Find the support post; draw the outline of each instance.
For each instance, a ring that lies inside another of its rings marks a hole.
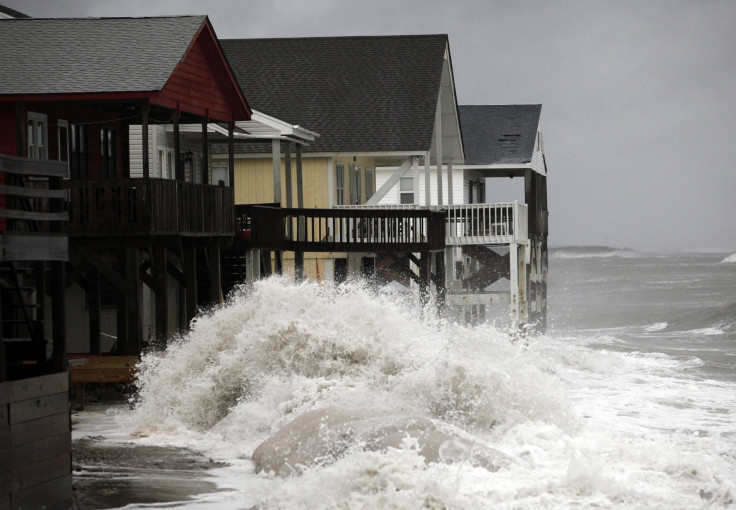
[[[209,156],[208,152],[209,148],[208,139],[208,126],[209,120],[207,115],[202,119],[201,128],[202,133],[201,144],[201,155],[202,153],[200,169],[201,175],[201,184],[209,184]]]
[[[155,300],[156,333],[157,339],[165,341],[168,339],[169,332],[168,325],[168,297],[166,280],[167,268],[167,247],[159,245],[154,247],[154,258],[152,267],[154,284]]]
[[[425,205],[430,207],[431,203],[431,184],[430,161],[430,152],[428,151],[424,157],[425,177]]]
[[[257,249],[250,249],[245,252],[246,262],[246,281],[248,284],[252,284],[261,278],[261,251]]]
[[[61,372],[67,369],[66,325],[65,286],[65,262],[61,261],[53,261],[51,264],[51,293],[52,307],[51,311],[52,319],[52,355],[51,364],[53,372]],[[2,351],[2,346],[0,346],[0,351]]]
[[[429,302],[430,298],[430,273],[431,269],[430,258],[430,251],[425,251],[421,253],[419,263],[419,296],[422,309],[424,309]]]
[[[272,151],[273,173],[273,186],[274,194],[273,203],[281,205],[281,157],[280,140],[274,139],[272,142]]]
[[[100,325],[100,274],[97,269],[91,268],[88,273],[89,292],[88,293],[89,324],[90,344],[90,352],[95,355],[99,356],[101,354],[100,337],[101,330]]]
[[[449,206],[454,204],[453,192],[454,194],[453,183],[453,163],[449,161],[447,165],[448,185],[448,200],[447,202]]]
[[[286,208],[292,208],[293,199],[292,173],[291,154],[291,143],[287,141],[284,144],[285,177],[285,188]]]
[[[118,353],[125,355],[135,355],[139,354],[142,346],[142,286],[140,274],[140,260],[138,248],[127,248],[125,251],[125,259],[126,263],[125,272],[129,287],[125,300],[126,304],[125,309],[125,318],[127,322],[127,338],[118,338]]]
[[[181,146],[180,133],[179,112],[174,110],[173,117],[174,142],[175,162],[175,177],[177,181],[185,181],[183,162],[181,158]]]
[[[182,262],[183,266],[185,282],[185,305],[186,315],[185,315],[187,326],[196,315],[197,311],[197,295],[198,291],[197,286],[197,249],[195,240],[188,240],[183,246],[183,258]]]
[[[221,285],[220,247],[218,243],[214,242],[207,246],[208,255],[209,271],[210,302],[212,303],[223,304],[223,299]]]
[[[235,121],[231,120],[228,124],[228,174],[229,184],[230,188],[234,190],[234,133]]]
[[[296,168],[297,190],[297,207],[301,209],[304,208],[303,187],[303,178],[302,155],[302,149],[301,144],[296,144]]]
[[[435,124],[436,142],[436,149],[435,151],[436,155],[437,177],[437,192],[438,200],[437,205],[443,205],[443,184],[442,180],[443,166],[442,136],[441,119],[441,100],[437,107]]]
[[[144,101],[141,107],[141,124],[142,146],[142,172],[144,180],[150,178],[149,148],[149,133],[148,129],[149,123],[149,106],[148,101]]]

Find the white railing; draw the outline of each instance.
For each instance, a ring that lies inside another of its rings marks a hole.
[[[515,201],[508,203],[495,203],[469,204],[434,206],[427,207],[413,204],[375,205],[342,205],[333,207],[339,209],[383,209],[408,210],[421,209],[442,210],[447,212],[446,237],[446,245],[503,244],[514,242],[524,242],[528,240],[528,207]]]
[[[447,217],[446,244],[451,245],[502,244],[513,242],[525,242],[528,237],[528,207],[515,201],[511,203],[481,204],[466,204],[445,206]]]

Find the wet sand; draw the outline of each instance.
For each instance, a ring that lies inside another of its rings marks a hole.
[[[205,478],[207,470],[224,466],[187,449],[112,442],[101,436],[75,438],[72,443],[73,488],[76,508],[82,510],[119,508],[128,505],[156,504],[169,508],[190,502],[194,496],[218,491],[217,487]],[[92,413],[102,412],[93,408]]]

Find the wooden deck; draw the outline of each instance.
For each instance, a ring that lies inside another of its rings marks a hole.
[[[232,236],[234,232],[233,215],[233,197],[232,188],[219,186],[197,184],[167,179],[135,179],[80,180],[68,180],[70,195],[70,218],[68,232],[71,237],[179,235],[193,237],[218,236]]]
[[[240,230],[240,243],[247,247],[269,250],[280,250],[300,252],[421,252],[442,250],[445,245],[445,213],[427,210],[318,209],[281,208],[264,206],[236,206],[236,221]]]

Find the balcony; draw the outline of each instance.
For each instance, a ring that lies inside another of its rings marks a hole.
[[[434,206],[427,207],[415,205],[346,205],[335,206],[340,210],[356,210],[365,211],[372,210],[413,211],[428,210],[445,212],[446,218],[446,235],[445,244],[449,246],[505,244],[513,242],[526,242],[528,238],[528,207],[515,201],[510,203],[489,203]]]
[[[445,233],[444,213],[427,210],[345,209],[292,209],[258,206],[236,206],[237,222],[247,244],[255,248],[275,250],[324,252],[392,252],[396,251],[417,252],[443,249]]]
[[[447,245],[454,245],[458,246],[467,245],[506,244],[514,242],[525,242],[528,238],[528,209],[526,205],[514,202],[512,203],[494,203],[451,205],[443,207],[447,212]]]
[[[234,232],[233,213],[233,190],[229,187],[196,184],[166,179],[135,179],[75,180],[68,181],[70,193],[70,214],[68,232],[71,237],[102,236],[180,235],[187,236],[232,236]]]

